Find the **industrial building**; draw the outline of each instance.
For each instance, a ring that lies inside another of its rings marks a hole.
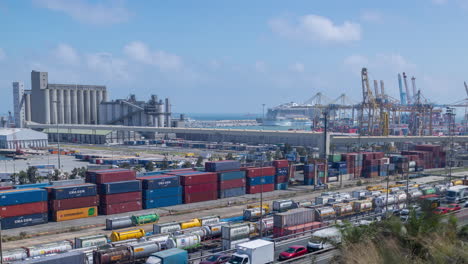
[[[13,128],[4,128],[0,130],[0,149],[16,149],[16,147],[23,148],[44,147],[48,147],[48,138],[47,134],[29,129]]]
[[[47,124],[98,124],[100,101],[107,101],[107,91],[106,86],[96,85],[62,84],[53,84],[48,82],[48,72],[31,71],[31,90],[25,90],[23,82],[13,82],[15,114],[15,122],[17,119],[17,127],[22,127],[25,121],[31,121],[36,123]]]
[[[57,142],[57,137],[60,142],[80,143],[85,144],[102,144],[117,143],[121,144],[126,141],[135,140],[139,140],[142,138],[140,133],[131,131],[102,130],[82,129],[67,129],[47,128],[42,131],[47,134],[49,141],[53,142]]]
[[[151,95],[151,98],[146,102],[137,100],[135,95],[132,94],[128,99],[120,99],[101,103],[99,113],[100,113],[99,120],[99,124],[134,126],[166,127],[172,127],[171,120],[171,106],[168,98],[166,98],[164,102],[158,99],[157,95]]]

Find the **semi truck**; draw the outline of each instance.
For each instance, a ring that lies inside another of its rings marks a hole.
[[[468,186],[466,185],[458,185],[451,187],[447,190],[446,195],[446,200],[451,203],[456,203],[463,202],[467,200],[468,200]]]
[[[236,251],[231,257],[227,264],[262,264],[273,263],[274,259],[274,242],[269,241],[261,239],[257,239],[249,242],[241,243],[236,245]]]

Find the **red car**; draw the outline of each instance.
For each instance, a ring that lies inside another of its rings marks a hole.
[[[449,211],[449,212],[453,212],[456,211],[461,210],[461,209],[460,205],[459,205],[455,203],[451,204],[450,203],[447,207]]]
[[[306,248],[306,247],[298,245],[292,245],[294,246],[290,246],[286,251],[280,253],[279,258],[280,262],[282,260],[285,260],[297,257],[307,254],[308,252]]]
[[[221,264],[225,263],[230,259],[230,255],[224,254],[217,254],[209,257],[205,260],[199,263],[202,264]]]
[[[449,212],[449,208],[447,207],[437,207],[434,211],[433,210],[434,214],[438,214],[440,215],[447,214]]]

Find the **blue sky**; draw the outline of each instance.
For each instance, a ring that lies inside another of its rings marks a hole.
[[[28,1],[0,0],[0,38],[0,86],[5,95],[0,106],[0,114],[12,109],[11,81],[21,80],[30,87],[30,70],[49,71],[49,81],[62,83],[106,84],[111,98],[122,98],[133,92],[141,99],[148,99],[151,93],[171,98],[174,111],[202,113],[210,112],[225,113],[261,112],[261,103],[271,106],[290,101],[303,102],[318,92],[322,92],[332,99],[344,92],[356,102],[361,99],[360,71],[363,66],[368,68],[371,79],[384,80],[388,94],[398,99],[397,73],[405,71],[410,76],[415,76],[417,85],[428,100],[440,103],[451,103],[466,98],[463,81],[468,79],[468,35],[466,31],[468,23],[468,0],[325,1],[186,1],[36,0]]]

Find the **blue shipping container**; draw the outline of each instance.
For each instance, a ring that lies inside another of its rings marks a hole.
[[[84,184],[80,185],[70,186],[50,187],[49,197],[51,200],[55,200],[68,199],[89,196],[93,196],[97,195],[97,188],[95,184]]]
[[[246,185],[253,186],[263,184],[273,184],[275,180],[275,176],[264,176],[260,177],[250,178],[245,178],[247,179],[246,183],[248,184]],[[263,181],[262,179],[263,177]]]
[[[143,208],[146,209],[164,207],[182,204],[182,196],[171,196],[169,197],[160,198],[154,199],[143,199]]]
[[[304,185],[314,185],[314,179],[313,178],[309,179],[307,178],[305,179],[304,180]]]
[[[239,188],[234,188],[222,190],[221,189],[218,193],[218,197],[220,198],[224,198],[235,197],[245,195],[246,191],[246,189],[245,187],[241,187]]]
[[[276,171],[276,175],[280,176],[284,176],[288,175],[288,168],[277,168]]]
[[[141,191],[141,181],[137,180],[133,180],[129,181],[125,181],[106,183],[100,185],[100,194],[104,194],[105,195],[110,194],[114,194],[130,192],[134,192]]]
[[[15,184],[14,189],[18,189],[35,188],[41,188],[53,186],[51,184],[47,183],[37,183],[35,184],[30,184],[16,185]]]
[[[279,184],[275,184],[275,190],[287,190],[288,188],[288,184],[286,183],[277,183]]]
[[[304,165],[304,173],[314,172],[315,170],[314,164],[306,164],[308,165]]]
[[[144,190],[142,191],[142,195],[143,199],[155,199],[164,197],[175,196],[182,196],[182,187],[178,186],[178,187],[165,188],[161,189],[154,189]]]
[[[180,186],[179,176],[169,176],[167,177],[156,178],[148,179],[139,179],[142,180],[142,188],[145,189],[154,189],[167,188]]]
[[[4,218],[1,219],[1,228],[4,229],[9,229],[22,227],[29,226],[46,223],[48,222],[48,216],[47,212],[42,214],[35,214],[20,216]]]
[[[240,170],[240,162],[238,161],[218,161],[214,162],[206,162],[205,165],[205,170],[209,172],[229,171],[230,170]]]
[[[17,263],[21,264],[61,264],[65,263],[70,264],[79,264],[88,263],[88,257],[87,257],[85,252],[79,251],[73,251],[71,252],[67,252],[55,255],[43,256],[39,258],[34,259],[24,260],[20,262]]]
[[[0,192],[0,206],[16,205],[19,204],[39,202],[43,201],[47,201],[47,191],[43,189],[19,189],[17,190],[8,190]]]
[[[220,181],[224,181],[237,179],[241,179],[245,178],[245,171],[234,171],[230,172],[226,172],[218,173],[218,180]]]

